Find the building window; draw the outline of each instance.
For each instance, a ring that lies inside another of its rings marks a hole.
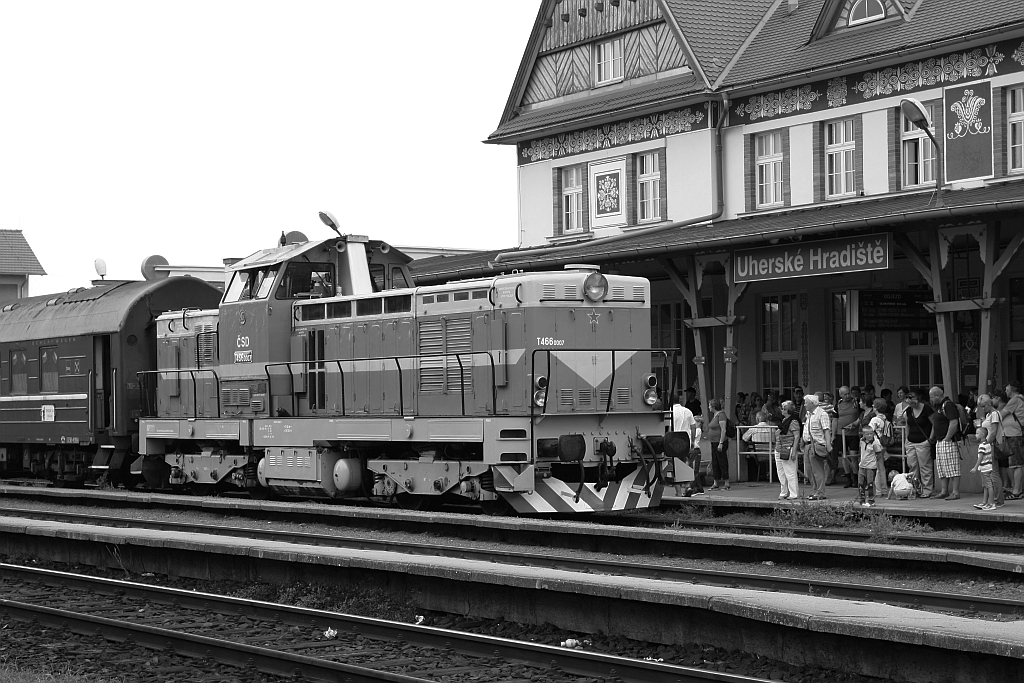
[[[10,391],[11,395],[23,395],[28,393],[28,384],[27,357],[24,351],[15,350],[10,352],[10,376],[11,380]]]
[[[928,135],[902,115],[902,131],[903,187],[914,187],[933,183],[935,179],[935,147]],[[930,129],[934,134],[934,124],[937,105],[933,104],[924,105],[931,123]]]
[[[907,338],[908,353],[907,358],[907,385],[926,391],[933,385],[942,384],[942,378],[941,357],[938,352],[938,338],[936,332],[921,331],[908,333]]]
[[[1024,278],[1010,278],[1009,283],[1010,305],[1009,326],[1010,324],[1010,343],[1024,342]]]
[[[849,16],[848,25],[853,26],[859,24],[884,18],[886,13],[885,8],[881,0],[858,0],[854,4]]]
[[[765,392],[772,390],[782,395],[791,393],[792,389],[799,383],[799,364],[798,360],[800,327],[799,320],[799,294],[781,294],[761,297],[761,357],[762,367],[761,390]]]
[[[41,378],[41,393],[58,393],[58,387],[59,383],[58,376],[58,356],[56,347],[41,347],[39,354],[39,358]]]
[[[826,162],[827,184],[826,193],[828,197],[837,197],[855,194],[856,190],[855,181],[855,153],[854,122],[852,118],[826,123]]]
[[[658,152],[638,154],[637,161],[638,218],[639,222],[661,220],[661,210],[660,191],[661,181]]]
[[[1008,159],[1010,172],[1024,172],[1024,87],[1011,88],[1007,93],[1008,105]]]
[[[757,135],[755,139],[756,151],[757,179],[757,208],[783,204],[783,149],[781,132],[776,131]]]
[[[623,43],[621,37],[613,40],[597,44],[595,50],[595,81],[597,85],[603,85],[621,80],[623,76]]]
[[[831,336],[833,377],[834,387],[872,384],[873,367],[871,338],[868,332],[850,332],[847,323],[848,295],[845,291],[832,293],[831,318]]]
[[[563,232],[572,232],[581,231],[584,225],[583,218],[584,207],[583,196],[583,179],[584,173],[582,165],[562,169],[562,204]]]

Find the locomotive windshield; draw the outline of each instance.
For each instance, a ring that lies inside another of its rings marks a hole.
[[[334,265],[327,263],[293,262],[288,265],[275,295],[277,299],[308,299],[334,296]]]
[[[233,276],[224,296],[224,302],[228,303],[253,299],[263,299],[268,297],[277,274],[277,266],[243,271],[237,271]]]

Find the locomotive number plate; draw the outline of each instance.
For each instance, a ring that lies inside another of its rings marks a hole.
[[[252,363],[252,350],[247,350],[243,351],[234,351],[234,363]]]
[[[537,337],[537,344],[540,346],[565,346],[565,339],[557,339],[549,337]]]

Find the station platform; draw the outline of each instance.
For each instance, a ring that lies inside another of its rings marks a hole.
[[[663,503],[675,506],[696,505],[710,505],[720,508],[762,510],[802,503],[839,506],[859,503],[859,494],[857,488],[844,488],[842,484],[825,487],[826,499],[822,501],[807,501],[805,497],[811,493],[810,486],[801,486],[800,499],[793,501],[784,501],[779,499],[780,486],[777,482],[763,482],[732,482],[730,490],[711,491],[705,486],[706,494],[689,497],[676,496],[671,487],[667,487],[663,496]],[[871,510],[882,511],[890,515],[920,518],[926,523],[928,519],[961,520],[976,522],[990,521],[1004,525],[1021,524],[1024,531],[1024,500],[1007,500],[1003,507],[990,511],[982,511],[972,507],[983,499],[980,493],[961,493],[961,499],[952,501],[934,498],[906,500],[886,499],[887,493],[877,498]]]

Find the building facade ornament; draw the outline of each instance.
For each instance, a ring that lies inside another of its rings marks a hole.
[[[518,144],[520,164],[561,158],[583,153],[653,140],[706,127],[706,114],[702,111],[688,107],[683,109],[637,118],[625,121],[534,140]]]

